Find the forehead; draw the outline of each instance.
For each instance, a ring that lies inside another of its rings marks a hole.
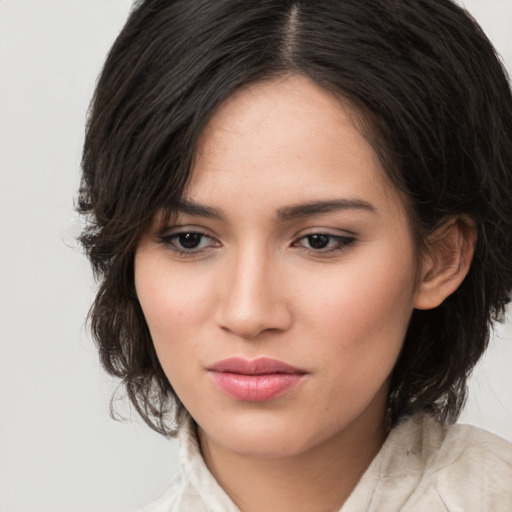
[[[305,77],[295,75],[250,85],[238,91],[225,101],[215,113],[200,137],[191,178],[184,195],[206,203],[238,197],[249,204],[253,195],[259,205],[275,200],[276,204],[329,198],[328,196],[345,197],[364,195],[363,199],[383,204],[402,202],[399,194],[385,172],[375,152],[357,125],[358,113],[348,101],[334,96]]]

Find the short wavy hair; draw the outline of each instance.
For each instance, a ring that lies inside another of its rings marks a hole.
[[[241,86],[291,73],[307,76],[322,87],[350,101],[360,115],[365,135],[376,151],[387,174],[407,198],[412,228],[418,248],[435,229],[451,218],[470,218],[476,227],[477,243],[469,273],[459,288],[434,310],[414,310],[401,353],[391,376],[387,411],[390,422],[419,411],[428,411],[445,423],[456,420],[465,399],[467,378],[487,346],[492,322],[502,317],[512,289],[512,101],[509,80],[491,43],[468,12],[448,0],[149,0],[137,2],[106,59],[90,108],[83,154],[78,210],[88,219],[80,238],[100,285],[90,313],[90,325],[105,370],[120,379],[137,411],[152,428],[165,435],[175,434],[173,421],[184,409],[160,365],[134,288],[134,255],[139,240],[158,210],[173,211],[189,178],[198,137],[218,106]]]

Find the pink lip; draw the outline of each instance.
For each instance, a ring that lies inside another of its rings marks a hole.
[[[261,358],[251,361],[236,357],[218,361],[208,368],[214,382],[222,391],[233,398],[244,401],[258,402],[267,401],[282,395],[299,383],[307,372],[277,360],[266,358]]]

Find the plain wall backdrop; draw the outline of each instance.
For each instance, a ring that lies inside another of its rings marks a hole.
[[[134,416],[133,422],[117,423],[109,418],[109,398],[116,384],[101,371],[94,346],[83,324],[95,292],[88,264],[73,241],[80,228],[72,206],[79,182],[79,166],[86,112],[96,79],[108,49],[125,21],[131,6],[130,0],[0,0],[0,395],[0,512],[133,512],[156,497],[172,479],[177,470],[177,444],[156,435]],[[498,328],[487,354],[471,379],[470,400],[460,421],[476,424],[512,440],[512,327],[510,322]],[[467,0],[464,4],[475,15],[497,47],[510,70],[512,66],[512,0]]]

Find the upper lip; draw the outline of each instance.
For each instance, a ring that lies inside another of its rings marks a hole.
[[[307,373],[306,371],[295,367],[281,361],[269,358],[260,358],[253,360],[249,360],[238,357],[233,357],[218,361],[207,368],[210,371],[232,373],[247,375],[262,375],[279,373],[298,374],[303,374]]]

